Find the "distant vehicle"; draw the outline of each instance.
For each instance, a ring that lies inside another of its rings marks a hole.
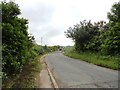
[[[62,48],[60,48],[59,51],[62,51]]]

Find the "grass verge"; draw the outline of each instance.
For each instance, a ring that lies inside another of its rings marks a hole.
[[[107,55],[109,56],[105,55],[102,55],[98,53],[94,53],[86,52],[82,53],[84,52],[78,53],[74,50],[70,49],[72,50],[68,49],[70,50],[65,51],[64,54],[65,55],[69,57],[81,60],[94,64],[100,66],[112,69],[117,70],[119,69],[118,64],[119,64],[119,60],[120,56],[111,56]]]
[[[24,66],[21,72],[21,73],[14,75],[12,75],[8,78],[10,79],[6,79],[4,82],[6,83],[3,84],[3,88],[37,88],[37,82],[36,84],[37,80],[38,77],[36,76],[39,76],[41,70],[40,57],[39,55],[38,57],[37,57],[33,60],[28,61]]]

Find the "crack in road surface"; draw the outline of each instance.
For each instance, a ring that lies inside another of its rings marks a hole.
[[[55,52],[50,54],[46,56],[46,61],[50,70],[52,70],[54,67],[53,73],[56,80],[59,86],[59,87],[64,88],[78,88],[76,87],[81,88],[118,88],[118,71],[105,68],[98,66],[82,61],[74,59],[68,57],[63,55],[63,54],[58,51]]]

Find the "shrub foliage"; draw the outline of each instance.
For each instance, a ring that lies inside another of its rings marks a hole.
[[[104,21],[100,21],[96,23],[91,23],[91,21],[85,21],[87,20],[82,21],[78,24],[74,25],[74,26],[69,28],[66,33],[66,35],[68,38],[72,38],[73,39],[75,43],[75,47],[78,52],[85,51],[100,52],[104,54],[115,55],[120,55],[120,2],[114,4],[113,5],[110,12],[109,11],[107,17],[108,15],[109,22],[107,23]]]

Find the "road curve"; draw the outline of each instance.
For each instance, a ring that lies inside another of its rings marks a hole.
[[[65,56],[61,53],[58,51],[55,52],[50,54],[46,56],[46,61],[48,65],[49,68],[53,74],[60,88],[118,88],[118,71],[105,68],[91,64],[90,64],[86,62],[75,59],[70,58]]]

